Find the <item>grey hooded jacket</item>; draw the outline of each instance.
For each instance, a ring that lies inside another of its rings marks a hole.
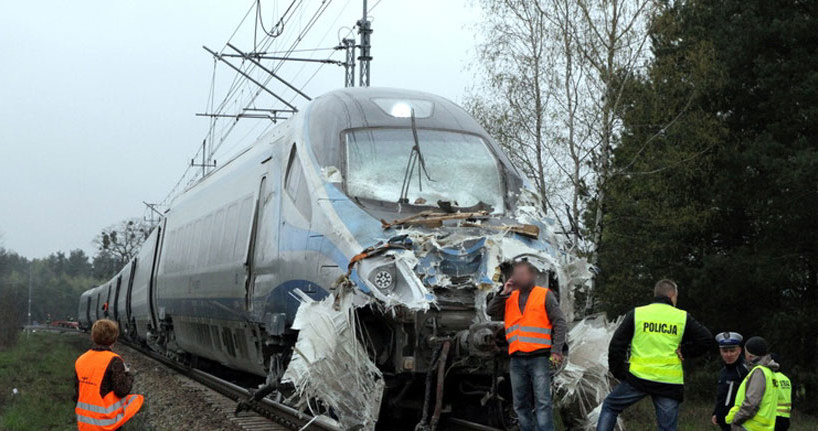
[[[750,371],[750,373],[747,378],[747,383],[745,389],[745,398],[733,418],[731,431],[746,431],[742,424],[755,415],[759,409],[766,390],[774,390],[774,388],[767,388],[764,374],[760,370]],[[751,369],[758,365],[766,367],[770,369],[774,372],[778,370],[779,365],[771,359],[770,354],[765,356],[757,357],[751,361],[748,361],[748,365]]]

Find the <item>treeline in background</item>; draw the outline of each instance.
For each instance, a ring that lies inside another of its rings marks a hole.
[[[83,250],[77,249],[66,252],[59,251],[40,259],[30,259],[19,255],[12,250],[6,250],[0,243],[0,348],[12,345],[17,337],[18,329],[28,322],[29,287],[31,287],[31,321],[43,324],[59,320],[77,320],[78,298],[82,292],[106,281],[120,270],[136,253],[139,247],[151,230],[152,225],[139,219],[128,219],[102,230],[93,241],[97,252],[91,257]]]

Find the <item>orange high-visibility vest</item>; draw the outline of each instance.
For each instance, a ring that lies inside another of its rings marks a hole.
[[[75,368],[79,384],[79,396],[75,410],[79,431],[111,431],[119,428],[139,411],[144,401],[143,396],[131,394],[123,398],[118,398],[112,390],[103,398],[100,394],[100,388],[107,368],[111,360],[119,355],[110,351],[99,351],[89,350],[78,358],[75,364]]]
[[[505,307],[505,332],[509,347],[509,354],[519,351],[524,352],[530,352],[552,347],[551,337],[552,325],[545,309],[546,298],[550,290],[539,286],[534,286],[529,294],[524,311],[519,309],[519,290],[515,290],[506,300]]]

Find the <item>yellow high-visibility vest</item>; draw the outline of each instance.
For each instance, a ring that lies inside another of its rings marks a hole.
[[[778,395],[776,416],[789,418],[791,414],[791,395],[792,389],[790,380],[787,376],[780,372],[774,372],[774,378],[777,383]]]
[[[631,342],[630,373],[639,378],[662,383],[675,384],[684,384],[682,363],[676,352],[680,345],[684,332],[687,319],[687,313],[670,305],[662,303],[654,303],[649,305],[636,308],[634,314],[634,334]]]
[[[726,423],[731,424],[735,415],[738,411],[745,398],[746,388],[747,382],[757,369],[760,369],[765,378],[765,392],[758,410],[754,416],[740,425],[748,431],[775,431],[775,424],[776,412],[779,394],[776,381],[773,372],[769,368],[762,366],[755,366],[745,378],[738,389],[734,405],[724,419]]]

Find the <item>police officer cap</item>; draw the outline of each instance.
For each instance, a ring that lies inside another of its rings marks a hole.
[[[739,346],[743,339],[742,335],[736,332],[721,332],[714,337],[720,347],[728,347]]]
[[[753,355],[758,356],[763,356],[769,354],[769,349],[766,340],[761,337],[756,336],[749,338],[745,344],[745,348],[747,352]]]

